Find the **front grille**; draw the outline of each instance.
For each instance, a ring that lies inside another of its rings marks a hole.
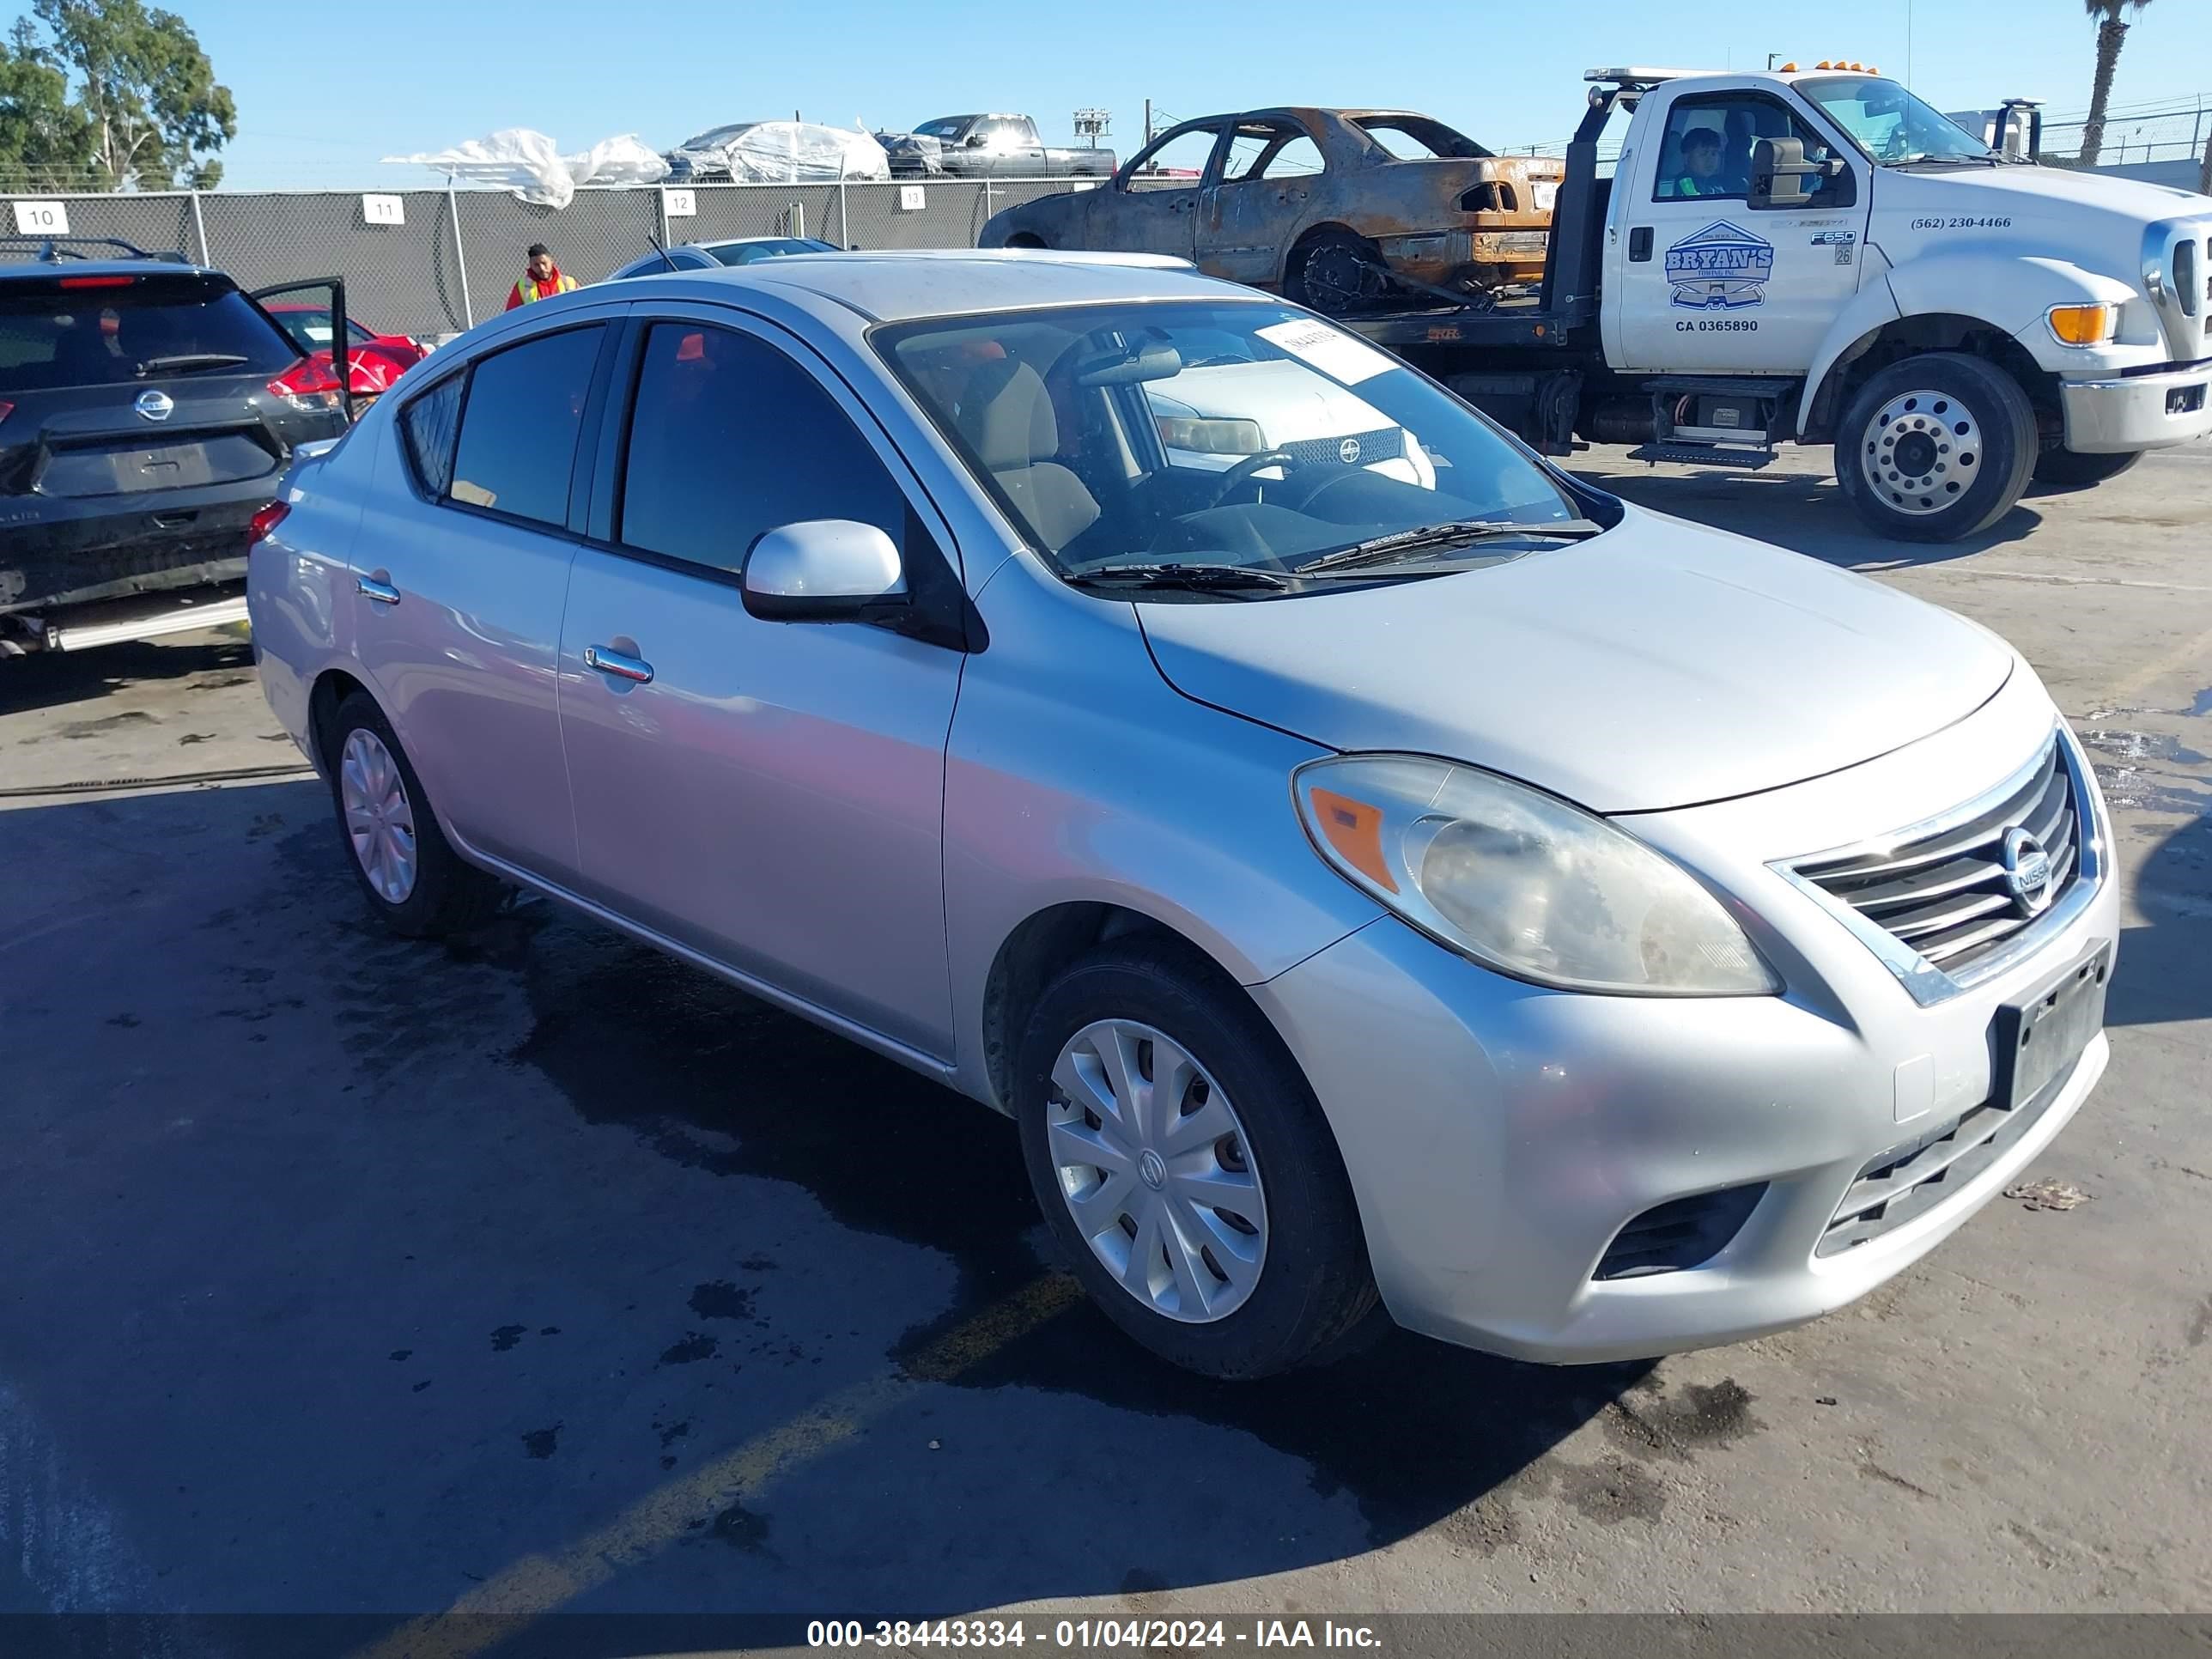
[[[1395,427],[1352,434],[1291,441],[1275,446],[1302,465],[1344,465],[1361,466],[1403,456],[1403,430]],[[1357,447],[1347,456],[1346,445]]]
[[[1600,1282],[1695,1268],[1711,1259],[1732,1241],[1768,1188],[1767,1183],[1759,1182],[1674,1200],[1653,1207],[1632,1219],[1613,1239],[1591,1277]]]
[[[1952,974],[1995,949],[2063,897],[2080,876],[2079,810],[2070,769],[2062,761],[2056,737],[2031,775],[1996,805],[1963,820],[1889,846],[1796,866],[1796,872],[1904,944],[1929,964]],[[2043,902],[2033,905],[2013,891],[2002,854],[2008,834],[2016,829],[2033,838],[2051,861]]]
[[[1960,1118],[1887,1151],[1870,1161],[1852,1181],[1814,1249],[1816,1257],[1831,1256],[1875,1239],[1938,1206],[1958,1193],[2027,1132],[2063,1091],[2080,1063],[2077,1060],[2050,1081],[2033,1099],[2016,1109],[1986,1102]]]

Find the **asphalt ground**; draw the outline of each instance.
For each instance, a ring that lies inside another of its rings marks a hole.
[[[1643,468],[1600,449],[1577,468],[1648,505],[1776,540],[1975,616],[2021,645],[2094,751],[2118,823],[2125,908],[2106,1080],[2031,1173],[2085,1195],[2064,1210],[1997,1201],[1925,1261],[1858,1305],[1789,1334],[1653,1364],[1552,1370],[1396,1336],[1356,1362],[1252,1387],[1215,1386],[1163,1368],[1121,1340],[1053,1269],[1006,1121],[685,968],[536,902],[443,947],[382,937],[351,886],[320,786],[299,776],[0,798],[8,933],[0,956],[0,1612],[757,1612],[928,1618],[1011,1607],[1154,1613],[1379,1610],[2203,1610],[2212,1607],[2212,448],[2158,455],[2097,491],[2033,496],[1976,543],[1916,550],[1862,535],[1813,450],[1748,478]],[[0,791],[283,767],[297,757],[269,720],[240,639],[198,637],[0,665]]]

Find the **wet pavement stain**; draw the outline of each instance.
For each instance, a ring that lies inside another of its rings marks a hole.
[[[2212,797],[2167,785],[2156,775],[2133,765],[2111,766],[2099,763],[2093,767],[2109,806],[2197,818],[2212,811]]]
[[[2094,728],[2081,736],[2082,743],[2130,764],[2154,760],[2192,766],[2207,763],[2207,756],[2182,744],[2179,739],[2162,734],[2134,730]]]
[[[707,1535],[714,1540],[753,1554],[765,1552],[769,1529],[768,1519],[738,1503],[732,1503],[717,1514],[708,1528]]]
[[[392,1352],[387,1358],[393,1362],[404,1362],[411,1357],[412,1351],[409,1349],[398,1349]]]
[[[717,1338],[695,1332],[687,1334],[685,1338],[665,1350],[659,1356],[659,1364],[662,1365],[689,1364],[714,1357],[720,1345]]]
[[[703,1319],[751,1320],[753,1292],[721,1279],[702,1284],[695,1288],[688,1302],[691,1310]]]
[[[510,1324],[495,1328],[489,1335],[493,1352],[499,1352],[513,1350],[527,1332],[527,1328],[519,1324]]]
[[[120,729],[158,723],[155,717],[145,712],[132,710],[93,720],[70,723],[58,728],[58,735],[64,739],[88,739]]]
[[[2212,714],[2212,687],[2208,687],[2197,694],[2187,713],[2190,716],[2201,717]]]
[[[548,1459],[553,1456],[557,1448],[558,1435],[565,1424],[557,1422],[550,1427],[526,1433],[520,1437],[526,1454],[532,1459]]]
[[[1613,1402],[1604,1419],[1609,1437],[1627,1450],[1641,1457],[1685,1461],[1697,1449],[1708,1446],[1726,1446],[1742,1435],[1764,1426],[1749,1412],[1753,1396],[1730,1376],[1713,1385],[1685,1384],[1676,1395],[1668,1395],[1662,1379],[1649,1375]]]
[[[951,1304],[900,1337],[890,1356],[898,1363],[1049,1270],[1013,1127],[994,1113],[658,952],[541,908],[516,917],[500,952],[516,963],[533,1023],[508,1058],[556,1087],[585,1122],[629,1128],[644,1146],[689,1170],[788,1182],[804,1189],[841,1225],[943,1253],[958,1270]],[[1358,1358],[1255,1384],[1216,1383],[1152,1360],[1087,1304],[1076,1304],[945,1380],[963,1389],[1028,1389],[1075,1396],[1139,1415],[1185,1419],[1245,1435],[1303,1462],[1316,1495],[1353,1500],[1376,1544],[1426,1528],[1510,1482],[1641,1381],[1652,1392],[1636,1407],[1661,1448],[1704,1451],[1757,1430],[1744,1391],[1729,1382],[1663,1402],[1648,1362],[1559,1369],[1498,1359],[1395,1332]],[[440,1006],[452,975],[419,971],[425,1006]],[[795,1365],[808,1358],[794,1344],[770,1342],[763,1357]],[[707,1338],[695,1331],[668,1352],[671,1360]]]
[[[1632,1519],[1654,1524],[1661,1518],[1667,1499],[1662,1482],[1641,1463],[1613,1455],[1592,1467],[1569,1466],[1560,1470],[1558,1480],[1559,1498],[1586,1518],[1610,1527]]]

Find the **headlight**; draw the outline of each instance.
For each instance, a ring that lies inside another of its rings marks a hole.
[[[1423,932],[1496,971],[1543,985],[1588,992],[1642,995],[1745,995],[1777,994],[1782,985],[1719,900],[1679,866],[1606,821],[1546,793],[1477,769],[1419,757],[1367,756],[1313,762],[1294,775],[1294,795],[1316,848],[1340,873]]]
[[[2062,343],[2079,347],[2096,346],[2110,341],[2118,331],[2119,307],[2111,304],[2094,303],[2055,306],[2047,313],[2049,325],[2055,337]]]
[[[1192,418],[1156,415],[1155,422],[1163,443],[1166,447],[1194,453],[1242,456],[1261,453],[1268,447],[1259,424],[1246,419]]]

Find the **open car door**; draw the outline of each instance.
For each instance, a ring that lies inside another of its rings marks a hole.
[[[300,392],[337,389],[349,426],[357,414],[356,382],[363,370],[362,355],[351,346],[343,278],[336,276],[275,285],[253,291],[247,296],[262,307],[301,349],[304,362],[294,373],[314,381],[318,369],[334,384],[329,389],[319,383],[298,386]],[[384,388],[380,385],[363,388],[360,407],[365,409]],[[345,343],[343,373],[337,370],[339,343]]]

